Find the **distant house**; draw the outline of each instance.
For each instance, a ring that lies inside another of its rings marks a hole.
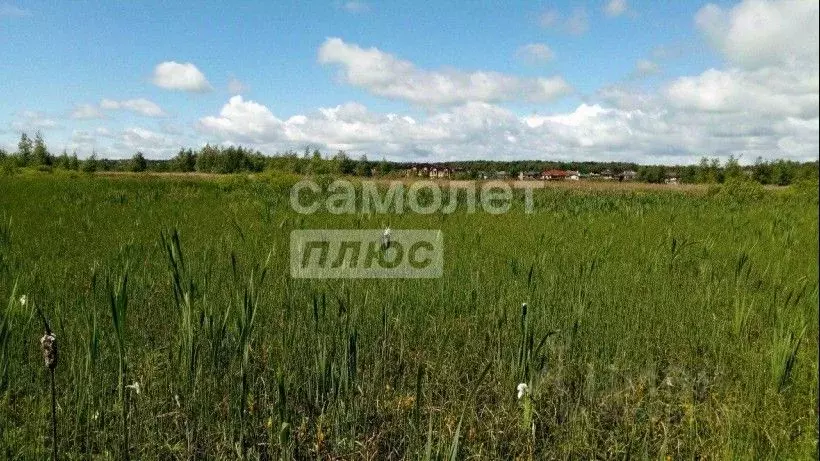
[[[568,176],[567,172],[563,170],[551,169],[552,170],[547,170],[542,173],[541,178],[544,180],[565,180]]]
[[[614,175],[611,169],[606,169],[602,171],[601,170],[600,177],[605,180],[610,180],[614,179]]]
[[[567,179],[576,181],[580,179],[580,173],[577,171],[566,171],[567,176],[566,177]]]
[[[495,174],[495,178],[498,179],[506,179],[509,177],[509,173],[506,171],[502,171],[496,171]]]
[[[451,170],[446,167],[435,167],[429,170],[429,178],[440,179],[446,179],[450,178],[451,174]]]
[[[523,172],[519,172],[518,177],[519,180],[532,180],[537,179],[540,177],[540,173],[536,171],[521,171]]]
[[[623,180],[630,181],[635,180],[637,177],[637,172],[633,170],[627,170],[622,172],[620,176],[623,177]]]

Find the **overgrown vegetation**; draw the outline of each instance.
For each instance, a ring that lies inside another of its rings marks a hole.
[[[535,213],[420,215],[296,215],[288,208],[289,177],[274,175],[251,180],[234,176],[212,179],[35,174],[0,178],[0,314],[0,456],[9,459],[42,459],[50,453],[48,373],[39,354],[40,322],[33,309],[41,307],[61,347],[56,377],[59,454],[68,459],[271,458],[585,458],[610,457],[807,458],[817,454],[818,226],[816,185],[775,191],[732,182],[704,195],[671,192],[535,190]],[[386,221],[394,228],[441,228],[445,237],[445,276],[430,280],[308,280],[289,278],[288,241],[290,230],[309,228],[381,228]],[[518,383],[527,383],[528,391],[518,400]]]

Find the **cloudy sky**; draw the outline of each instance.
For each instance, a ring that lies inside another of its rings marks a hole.
[[[312,145],[330,153],[340,149],[374,159],[433,161],[476,159],[620,160],[674,164],[695,162],[704,155],[725,157],[732,153],[748,164],[756,158],[818,159],[818,2],[811,0],[678,1],[664,2],[631,0],[487,2],[483,5],[436,1],[390,2],[343,0],[292,2],[242,2],[231,6],[207,2],[33,2],[0,0],[0,146],[14,151],[21,132],[41,131],[52,151],[75,150],[82,158],[93,152],[112,158],[129,157],[139,149],[150,158],[170,158],[182,146],[198,147],[207,143],[247,145],[269,153]]]

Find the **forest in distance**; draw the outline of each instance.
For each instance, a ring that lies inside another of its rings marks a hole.
[[[649,183],[664,183],[673,178],[677,182],[688,184],[718,184],[731,179],[751,180],[761,184],[785,186],[800,181],[816,181],[820,175],[819,161],[799,162],[788,160],[765,160],[758,157],[752,165],[741,165],[738,157],[730,156],[722,163],[719,158],[704,156],[698,164],[670,166],[662,165],[644,165],[626,162],[565,162],[538,160],[495,161],[477,160],[427,163],[417,162],[395,162],[369,159],[365,154],[355,159],[342,150],[330,155],[307,145],[301,154],[293,150],[266,155],[258,150],[237,146],[218,146],[206,145],[199,149],[181,148],[175,156],[169,159],[148,159],[141,151],[126,159],[109,159],[94,153],[81,160],[75,152],[70,154],[65,150],[58,155],[50,151],[42,135],[37,131],[33,139],[23,132],[16,152],[6,152],[0,148],[0,172],[9,174],[20,168],[31,168],[43,171],[59,170],[91,172],[167,172],[220,174],[243,173],[256,173],[268,170],[299,175],[349,175],[363,177],[399,177],[413,175],[421,168],[447,168],[449,179],[465,180],[486,179],[514,179],[524,174],[531,176],[550,169],[572,170],[592,179],[607,175],[618,177],[627,172],[629,179]]]

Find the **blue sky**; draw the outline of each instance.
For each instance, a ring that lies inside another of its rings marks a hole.
[[[817,5],[800,0],[721,2],[656,2],[629,0],[497,3],[336,1],[287,2],[13,2],[0,4],[0,146],[13,151],[21,131],[41,130],[51,150],[127,158],[139,149],[154,158],[170,158],[181,145],[198,147],[206,142],[249,145],[270,153],[312,145],[331,153],[339,150],[398,160],[431,160],[532,158],[687,163],[705,154],[813,159],[818,149],[817,78]]]

